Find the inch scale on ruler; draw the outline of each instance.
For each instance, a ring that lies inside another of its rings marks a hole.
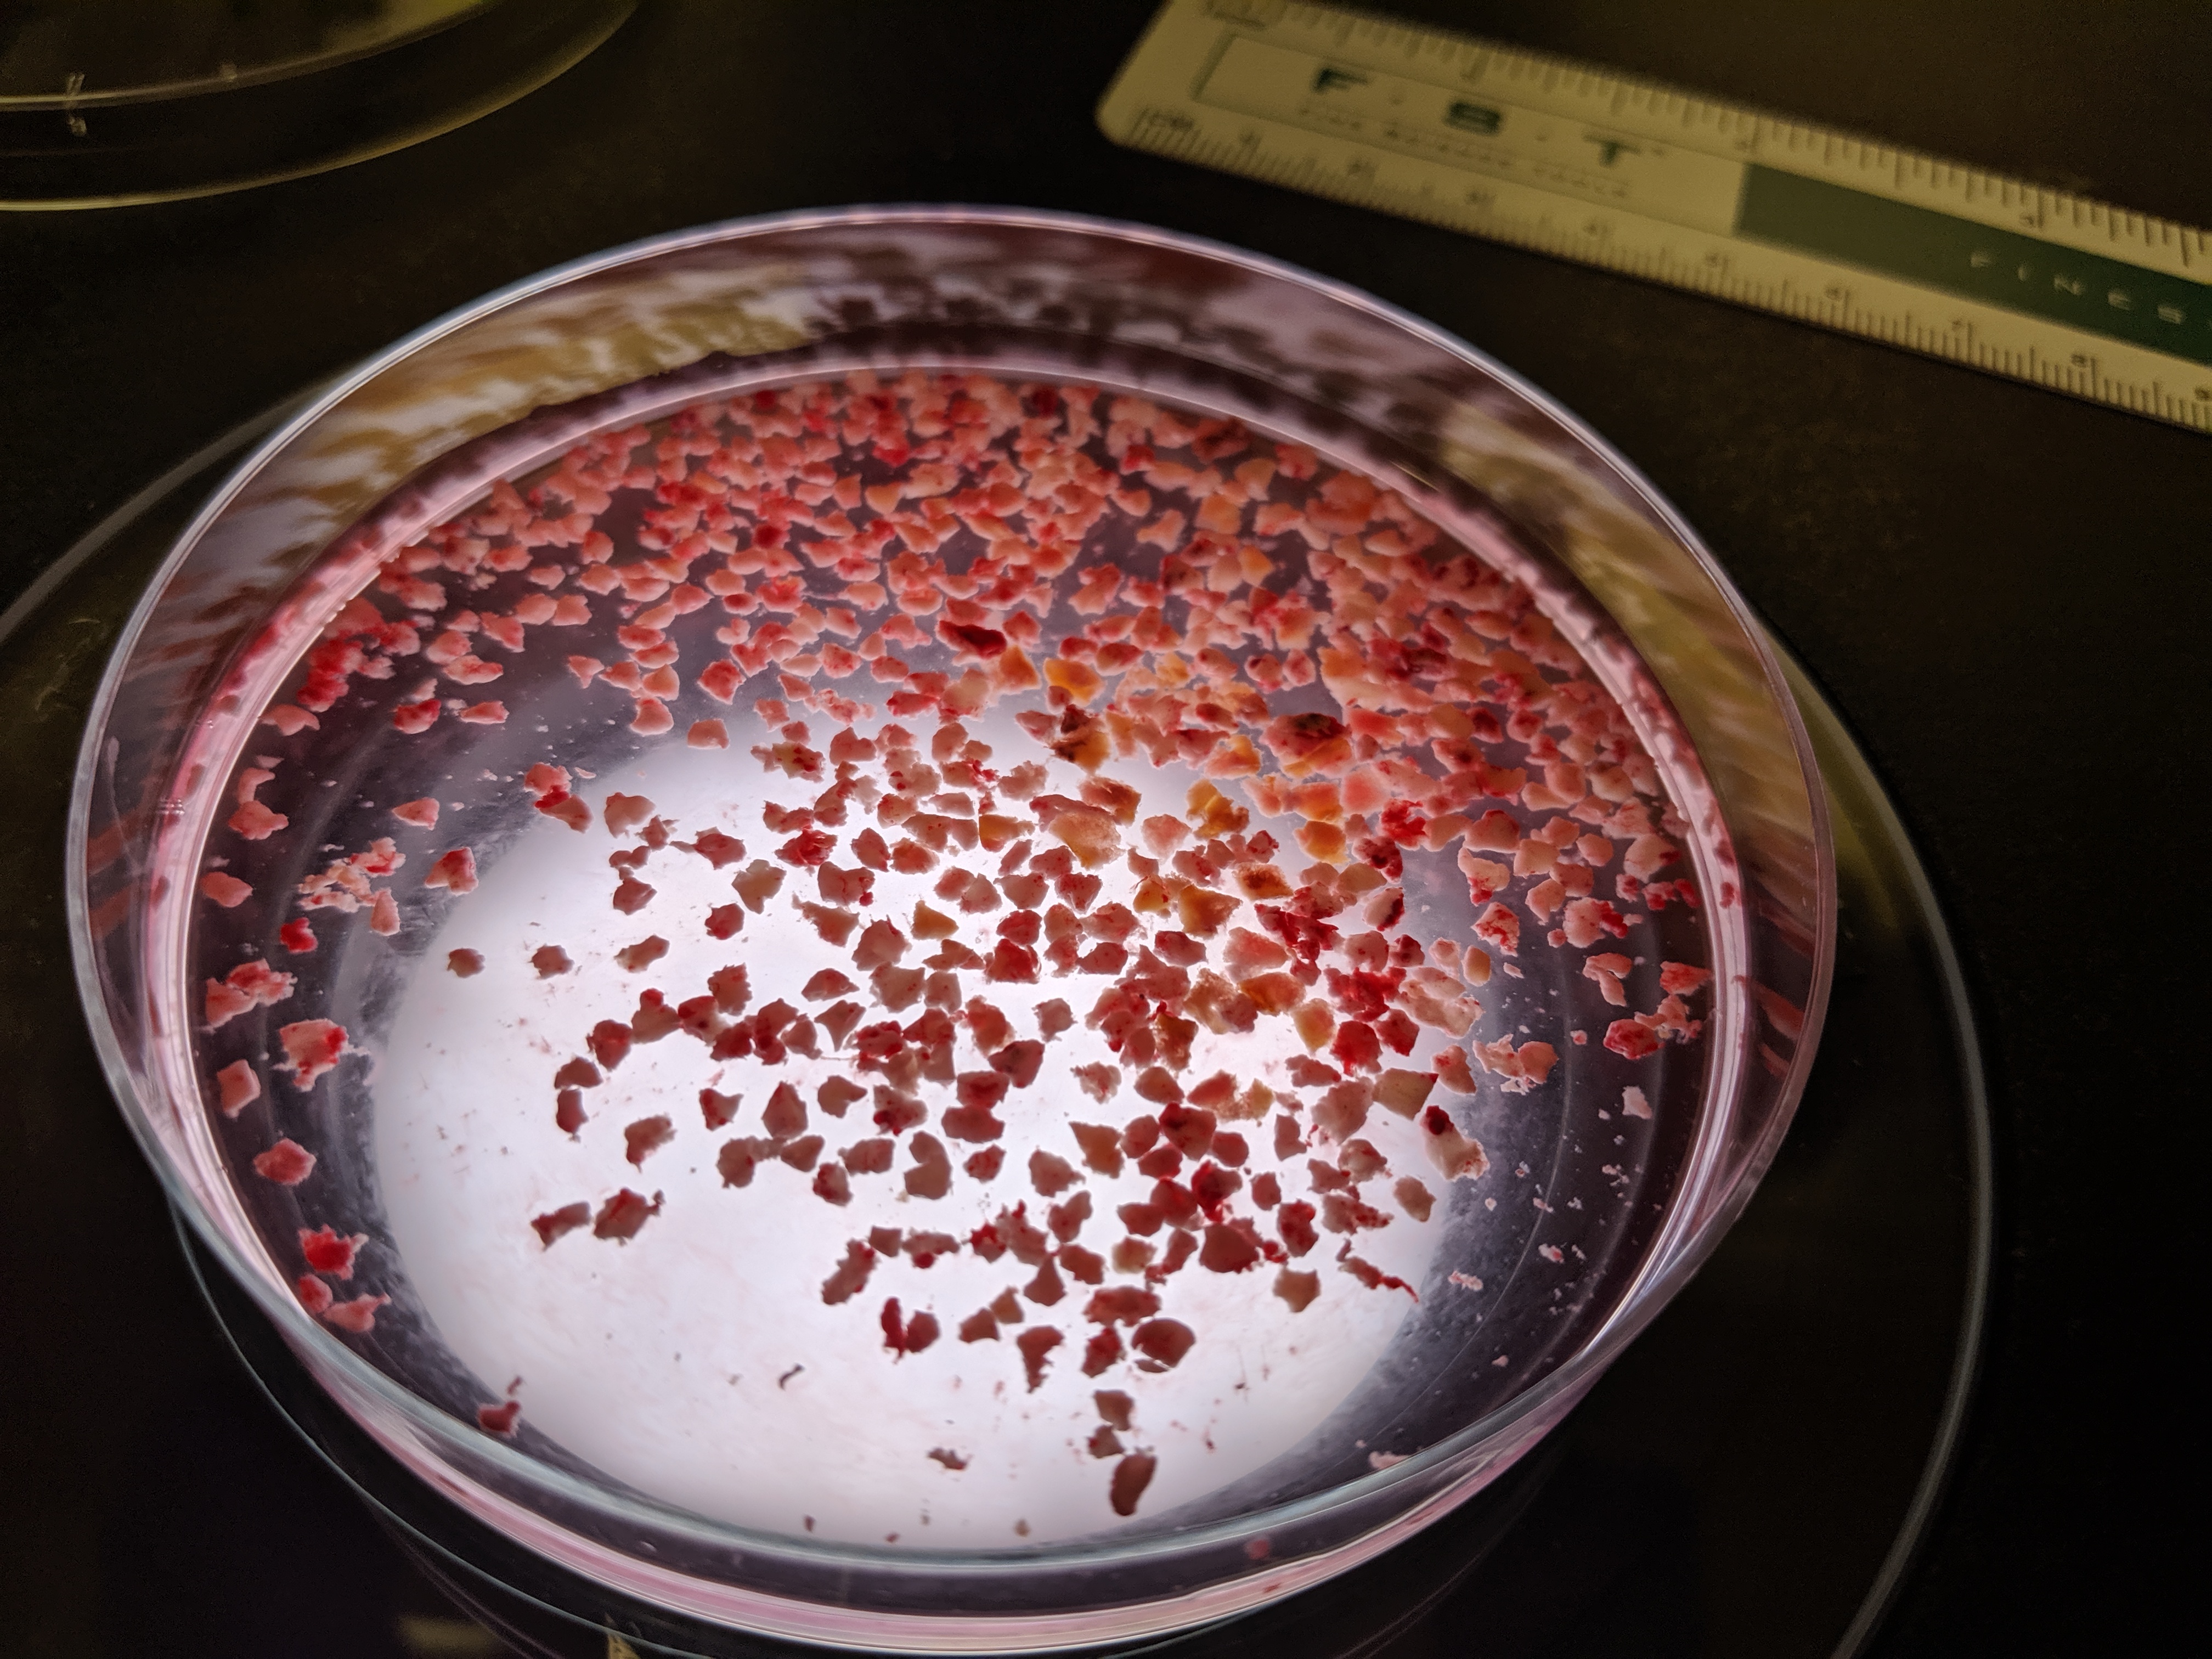
[[[2206,232],[1540,54],[1289,0],[1168,0],[1098,105],[1099,125],[1117,143],[1728,300],[2212,433],[2212,239]]]

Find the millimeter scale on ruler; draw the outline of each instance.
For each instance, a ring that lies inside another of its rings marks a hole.
[[[1133,147],[1718,297],[2212,433],[2212,234],[2058,191],[1547,56],[1328,7],[1271,0],[1168,0],[1103,98],[1097,116],[1108,137]]]

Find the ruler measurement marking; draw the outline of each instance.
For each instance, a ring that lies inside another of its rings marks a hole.
[[[1154,152],[1741,304],[2212,431],[2212,289],[2194,278],[2212,246],[2204,232],[1987,172],[1583,65],[1322,8],[1244,0],[1169,0],[1102,101],[1098,118],[1112,137]],[[2190,356],[2162,349],[2179,337]]]

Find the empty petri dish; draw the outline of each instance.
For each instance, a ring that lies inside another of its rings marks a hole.
[[[537,88],[595,49],[633,10],[635,0],[272,0],[246,7],[218,0],[169,0],[152,9],[122,0],[70,0],[70,3],[14,7],[0,32],[0,208],[28,210],[118,205],[210,194],[313,173],[386,153],[460,126]]]

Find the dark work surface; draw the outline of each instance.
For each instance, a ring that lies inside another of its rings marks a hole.
[[[2212,536],[2212,444],[2175,429],[1765,317],[1112,148],[1090,110],[1150,8],[651,4],[592,58],[517,106],[416,149],[336,173],[225,198],[113,212],[0,218],[0,604],[137,487],[225,428],[477,294],[559,261],[664,229],[743,214],[860,201],[961,200],[1042,205],[1146,220],[1250,246],[1362,286],[1460,333],[1557,396],[1613,441],[1680,507],[1857,732],[1911,830],[1954,926],[1981,1018],[1997,1126],[1999,1261],[1985,1367],[1952,1488],[1877,1654],[2108,1651],[2161,1624],[2181,1568],[2151,1494],[2181,1442],[2172,1319],[2183,1282],[2163,1235],[2184,1205],[2187,1101],[2168,942],[2141,919],[2196,823],[2182,791],[2204,747],[2202,562]],[[236,1561],[282,1511],[291,1542],[326,1527],[328,1545],[272,1577],[267,1607],[390,1606],[407,1590],[364,1580],[376,1534],[337,1481],[296,1458],[273,1416],[251,1409],[179,1267],[157,1198],[103,1099],[81,1087],[81,1037],[33,1015],[21,974],[65,975],[65,946],[48,932],[8,982],[0,1151],[15,1179],[0,1230],[0,1451],[11,1487],[0,1547],[15,1644],[37,1652],[279,1652],[231,1613],[218,1631],[161,1623],[210,1561]],[[1849,127],[2188,222],[2212,218],[2212,8],[1854,3],[1815,14],[1693,0],[1607,3],[1396,5],[1396,10]],[[96,1632],[70,1621],[108,1585],[136,1579],[132,1621]],[[99,1158],[100,1226],[71,1218],[77,1156]],[[387,1652],[390,1638],[337,1617],[316,1650]],[[88,1498],[129,1466],[145,1511],[103,1515]],[[44,719],[59,672],[11,689],[10,716]],[[1695,1571],[1687,1534],[1643,1560],[1642,1572]],[[133,1390],[135,1353],[194,1357]],[[1658,1631],[1593,1650],[1692,1650]],[[43,842],[18,884],[58,884]],[[1863,1176],[1869,1206],[1898,1176],[1874,1162]]]

